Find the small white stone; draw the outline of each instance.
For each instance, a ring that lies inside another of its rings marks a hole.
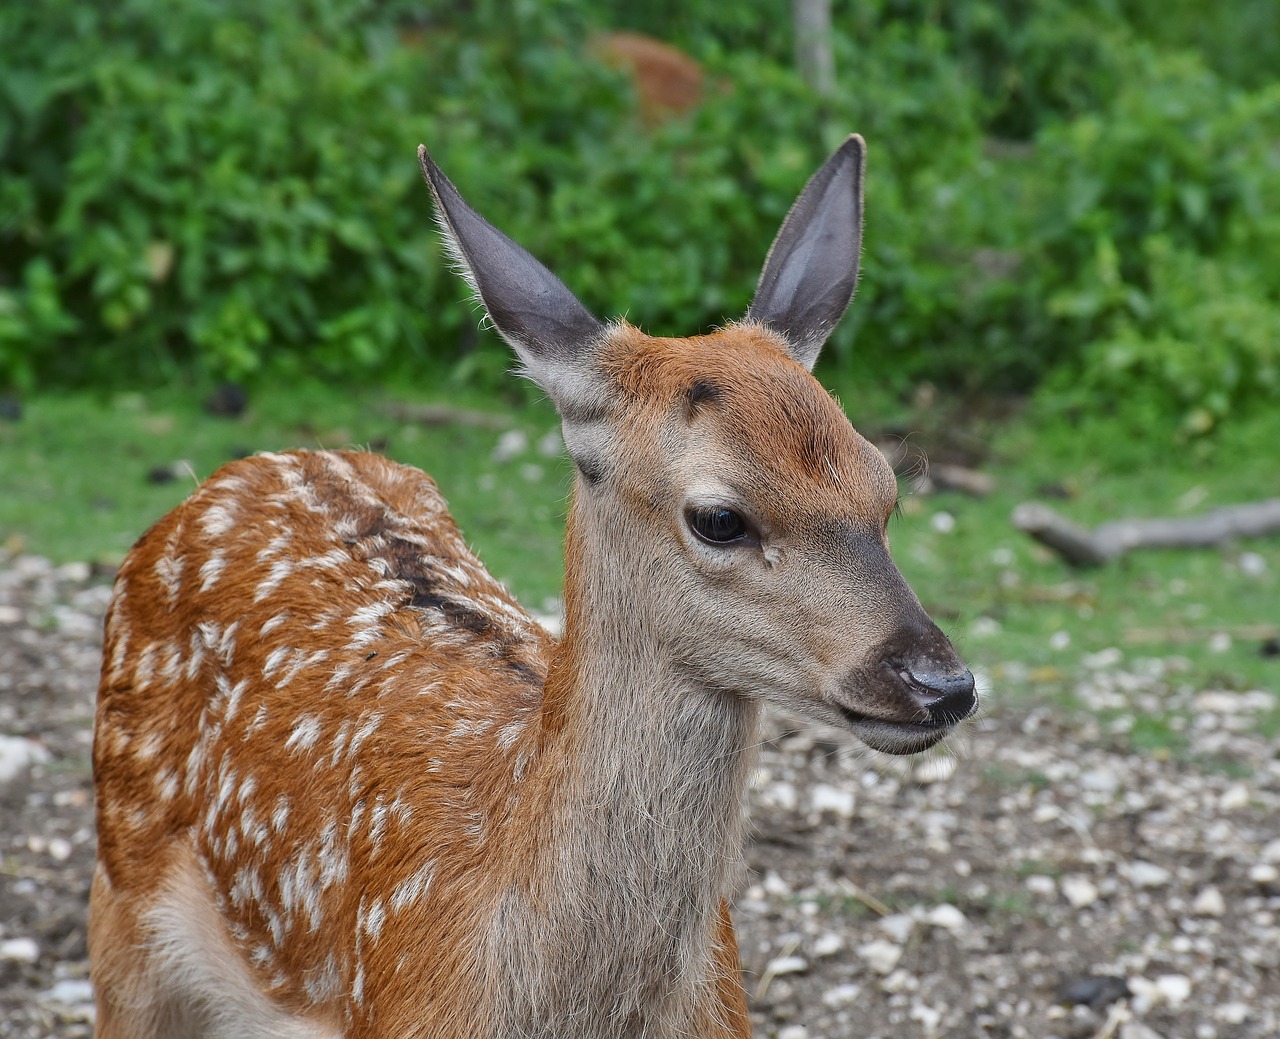
[[[537,447],[538,453],[545,457],[552,458],[558,457],[563,453],[564,445],[559,428],[554,426],[538,440]]]
[[[1054,633],[1049,640],[1049,645],[1052,650],[1058,651],[1062,651],[1068,648],[1071,644],[1071,634],[1063,629]]]
[[[1119,1039],[1164,1039],[1161,1035],[1142,1022],[1130,1020],[1120,1025],[1118,1033]]]
[[[1218,653],[1224,653],[1230,650],[1233,644],[1232,638],[1230,634],[1225,632],[1215,632],[1208,638],[1208,648],[1211,652]]]
[[[807,960],[798,956],[784,956],[773,959],[767,964],[765,974],[774,976],[806,972],[810,968]]]
[[[1191,991],[1191,982],[1189,978],[1180,974],[1167,974],[1156,977],[1155,986],[1164,1002],[1173,1007],[1179,1006],[1189,998]]]
[[[932,516],[931,521],[931,526],[936,532],[946,534],[950,533],[955,529],[956,521],[953,515],[946,511],[939,511]]]
[[[842,936],[834,932],[826,932],[818,937],[812,945],[812,953],[815,957],[824,958],[834,955],[842,950],[845,946],[845,941]]]
[[[892,994],[919,990],[919,979],[906,970],[898,968],[888,975],[880,986],[883,991]]]
[[[918,759],[913,770],[912,778],[915,783],[922,785],[928,785],[948,781],[955,773],[958,765],[957,760],[954,756],[947,754],[934,754]]]
[[[1115,647],[1107,647],[1095,653],[1087,654],[1082,658],[1083,665],[1092,670],[1109,670],[1122,663],[1123,657],[1121,650]]]
[[[49,855],[56,861],[62,862],[67,860],[70,856],[72,852],[72,846],[70,842],[64,838],[60,837],[55,837],[49,840],[48,849]]]
[[[44,746],[30,739],[0,734],[0,783],[6,782],[35,765],[46,763],[50,760],[50,753]]]
[[[1262,861],[1270,863],[1280,863],[1280,838],[1276,838],[1268,842],[1262,849],[1259,857]]]
[[[1081,909],[1093,904],[1099,899],[1099,891],[1095,884],[1087,877],[1077,874],[1071,874],[1062,878],[1060,885],[1063,895],[1074,909]]]
[[[899,944],[906,944],[915,925],[915,920],[908,914],[893,914],[882,918],[878,922],[878,927]]]
[[[33,939],[24,937],[0,940],[0,960],[30,963],[36,961],[39,956],[39,946]]]
[[[1045,897],[1052,897],[1057,894],[1058,886],[1057,882],[1052,876],[1033,874],[1026,877],[1024,883],[1028,890],[1034,894]]]
[[[962,911],[952,904],[944,903],[932,908],[925,917],[925,922],[933,926],[939,927],[949,931],[954,934],[958,934],[969,928],[969,923]]]
[[[809,1032],[806,1026],[802,1025],[788,1025],[781,1029],[777,1034],[777,1039],[809,1039]]]
[[[1120,781],[1114,773],[1105,769],[1095,769],[1080,774],[1079,782],[1082,789],[1108,794],[1114,793],[1119,787]]]
[[[886,941],[877,939],[871,942],[858,946],[857,951],[859,955],[867,964],[870,969],[878,974],[887,975],[894,969],[902,955],[903,951],[902,946]]]
[[[1219,797],[1219,808],[1223,811],[1237,811],[1248,807],[1251,801],[1251,794],[1248,787],[1242,783],[1234,783]]]
[[[848,1005],[857,999],[861,991],[861,986],[855,984],[845,983],[834,987],[823,993],[822,1000],[826,1006],[836,1008]]]
[[[1254,884],[1267,885],[1275,883],[1280,877],[1280,870],[1269,863],[1262,862],[1256,864],[1249,869],[1248,877]]]
[[[785,897],[791,895],[791,888],[785,880],[775,871],[769,871],[765,876],[762,883],[764,889],[767,894],[777,897]]]
[[[91,567],[89,563],[80,561],[74,561],[62,565],[55,570],[55,575],[58,579],[74,583],[82,583],[88,580],[91,574]]]
[[[970,625],[969,632],[971,637],[977,639],[992,638],[1002,633],[1002,627],[999,621],[993,618],[985,616],[978,616]]]
[[[1215,1011],[1215,1017],[1222,1022],[1229,1024],[1242,1024],[1249,1018],[1250,1008],[1247,1004],[1239,1002],[1231,1002],[1220,1005]]]
[[[20,623],[23,618],[23,613],[18,607],[8,604],[0,604],[0,625],[14,625]]]
[[[73,1007],[93,1002],[93,990],[90,981],[86,979],[67,978],[58,981],[48,990],[43,994],[45,999],[69,1007]]]
[[[501,435],[491,453],[491,461],[496,462],[504,462],[528,451],[528,438],[523,431],[516,429],[506,431]]]
[[[1225,914],[1226,906],[1224,898],[1218,888],[1213,886],[1208,886],[1201,890],[1196,896],[1192,904],[1192,912],[1198,916],[1213,917],[1220,917]]]
[[[1266,558],[1255,552],[1243,552],[1238,560],[1239,569],[1245,574],[1254,577],[1262,576],[1267,571],[1267,563]]]
[[[942,1013],[936,1009],[920,1002],[914,1002],[909,1012],[912,1020],[919,1022],[927,1033],[935,1032],[941,1022]]]
[[[1162,887],[1168,884],[1172,877],[1171,871],[1161,866],[1144,860],[1136,860],[1128,865],[1127,871],[1130,882],[1137,887],[1146,888],[1155,888]]]
[[[855,797],[852,789],[843,789],[820,783],[812,787],[810,793],[810,801],[813,809],[818,812],[829,811],[843,818],[850,818],[854,815]]]
[[[762,797],[766,804],[776,807],[784,811],[794,811],[798,803],[798,798],[795,786],[791,782],[780,781],[766,786],[762,793]]]

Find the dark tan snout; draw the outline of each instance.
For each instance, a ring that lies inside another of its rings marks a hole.
[[[942,739],[954,726],[975,712],[977,701],[974,678],[943,633],[921,613],[923,623],[903,628],[848,674],[837,693],[836,708],[858,736],[872,748],[894,754],[909,754],[925,749]]]

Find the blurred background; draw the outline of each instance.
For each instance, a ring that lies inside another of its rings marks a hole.
[[[1026,498],[1055,499],[1076,523],[1185,513],[1280,494],[1280,21],[1270,0],[1203,5],[1189,0],[874,0],[856,3],[416,0],[127,0],[113,5],[50,0],[0,7],[0,541],[10,550],[112,565],[142,529],[230,456],[280,446],[374,446],[434,472],[490,565],[534,606],[555,604],[566,477],[551,412],[532,387],[508,376],[510,359],[444,262],[413,151],[423,141],[472,203],[552,267],[596,315],[624,315],[655,335],[703,332],[744,311],[769,242],[806,177],[850,130],[869,144],[864,271],[856,300],[818,367],[857,425],[896,458],[907,494],[906,519],[895,529],[905,566],[961,630],[1031,639],[1017,654],[1044,663],[1082,622],[1109,644],[1119,627],[1159,646],[1209,646],[1208,620],[1265,648],[1276,624],[1275,539],[1202,554],[1164,553],[1087,581],[1009,525],[1010,508]]]

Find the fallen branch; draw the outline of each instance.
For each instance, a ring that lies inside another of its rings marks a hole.
[[[1172,547],[1209,547],[1237,538],[1262,536],[1280,530],[1280,498],[1226,507],[1195,517],[1118,520],[1105,523],[1091,530],[1074,523],[1041,503],[1024,503],[1015,508],[1012,519],[1015,526],[1059,554],[1068,563],[1074,566],[1099,566],[1135,548]]]

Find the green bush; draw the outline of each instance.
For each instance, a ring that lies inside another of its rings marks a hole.
[[[495,382],[508,356],[486,336],[442,260],[412,151],[423,140],[472,202],[546,262],[600,315],[624,314],[659,335],[705,330],[743,312],[770,239],[806,176],[849,129],[868,137],[870,156],[864,274],[858,299],[823,364],[905,386],[922,378],[968,390],[1039,390],[1046,406],[1121,411],[1197,433],[1280,397],[1275,375],[1280,288],[1280,87],[1257,66],[1233,78],[1218,72],[1236,24],[1216,15],[1202,50],[1186,7],[1156,31],[1155,0],[1019,3],[1015,0],[884,0],[836,4],[834,45],[841,88],[831,99],[816,98],[790,66],[789,4],[774,0],[737,5],[511,0],[124,0],[112,6],[48,0],[0,7],[0,386],[152,381],[186,376],[281,379],[316,370],[327,378],[448,377]],[[611,25],[667,35],[702,61],[707,90],[693,113],[649,127],[624,76],[590,56],[589,33]],[[1243,23],[1257,22],[1264,0],[1235,0]]]

